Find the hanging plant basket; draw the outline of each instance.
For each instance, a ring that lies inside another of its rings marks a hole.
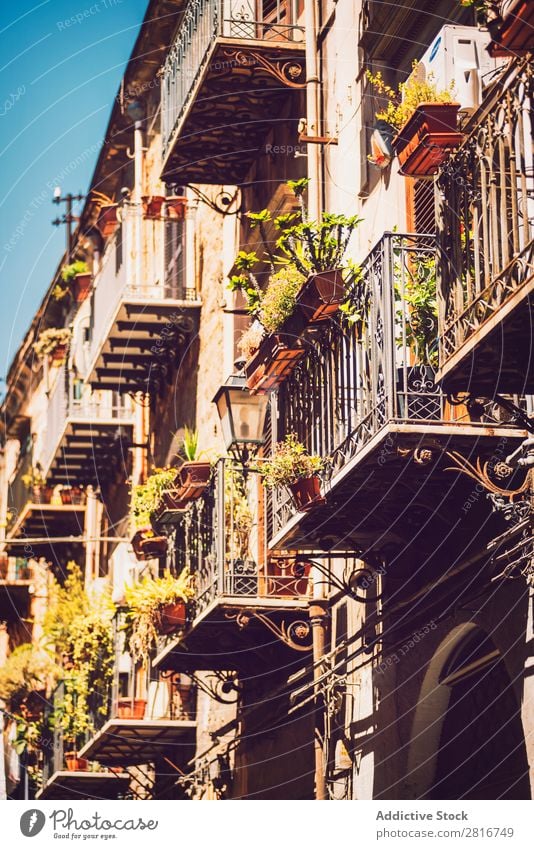
[[[314,323],[328,318],[337,313],[340,305],[346,298],[346,290],[341,269],[333,269],[315,273],[310,275],[297,296],[297,304],[309,323]]]
[[[488,51],[492,57],[501,58],[508,58],[512,56],[523,56],[534,49],[534,5],[531,0],[514,0],[507,2],[501,1],[502,17],[488,23],[488,28],[493,39],[488,47]]]
[[[104,238],[106,238],[113,235],[118,224],[117,208],[117,204],[105,204],[100,207],[97,220],[97,226]]]
[[[92,281],[92,274],[88,272],[86,273],[77,274],[74,278],[73,285],[73,292],[76,303],[81,303],[85,301],[90,294]]]
[[[124,698],[117,701],[117,718],[122,719],[127,719],[140,720],[144,718],[147,702],[145,699],[132,699]]]
[[[150,526],[137,530],[132,539],[132,546],[138,560],[146,560],[159,557],[165,555],[167,551],[167,537],[156,535]]]
[[[183,502],[197,499],[203,494],[209,483],[211,475],[211,464],[208,462],[195,461],[191,462],[188,461],[183,464],[179,472],[178,480],[179,484],[176,494],[176,499]]]
[[[258,349],[248,361],[245,366],[246,384],[249,391],[254,394],[264,394],[280,385],[291,373],[298,362],[304,355],[305,351],[300,342],[293,340],[289,342],[287,334],[279,333],[267,336],[261,343]]]
[[[143,208],[143,218],[151,220],[157,220],[161,218],[161,212],[165,197],[161,196],[156,196],[146,197],[146,196],[142,198]]]
[[[292,484],[289,484],[289,488],[293,497],[296,508],[300,512],[307,512],[315,507],[325,503],[325,499],[321,494],[321,482],[318,475],[314,475],[309,478],[303,478]]]
[[[163,635],[167,635],[184,628],[186,623],[186,604],[182,600],[175,603],[164,605],[160,608],[160,614],[159,623],[157,627],[158,632]]]
[[[463,137],[457,130],[457,115],[460,107],[459,103],[421,103],[392,141],[393,148],[399,159],[400,173],[405,176],[416,177],[428,177],[433,176],[452,150],[459,146]]]

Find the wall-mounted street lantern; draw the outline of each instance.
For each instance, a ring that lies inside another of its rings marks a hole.
[[[246,387],[246,379],[244,375],[232,374],[218,390],[213,400],[216,405],[221,424],[223,437],[226,449],[244,466],[248,461],[251,451],[263,444],[264,438],[263,434],[268,402],[268,395],[251,395]]]

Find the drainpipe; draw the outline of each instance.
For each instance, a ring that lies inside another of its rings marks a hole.
[[[313,566],[311,572],[313,587],[313,598],[309,605],[309,614],[312,631],[313,643],[314,684],[315,706],[314,751],[315,761],[315,800],[327,800],[325,773],[324,726],[324,714],[319,680],[324,670],[321,662],[325,656],[328,609],[328,601],[324,596],[325,587],[323,578]]]
[[[143,142],[142,125],[141,121],[136,121],[134,127],[134,190],[133,195],[135,215],[135,283],[136,287],[140,288],[142,284],[142,261],[143,255],[142,232],[143,221],[142,212],[143,178]]]
[[[311,136],[320,136],[319,113],[320,91],[319,66],[317,48],[318,14],[318,5],[317,0],[305,0],[304,5],[305,40],[306,84],[306,135]],[[307,144],[308,177],[310,181],[308,188],[308,214],[311,221],[316,220],[320,217],[321,205],[321,158],[320,144]]]

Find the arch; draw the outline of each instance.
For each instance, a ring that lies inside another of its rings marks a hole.
[[[466,622],[455,627],[442,641],[435,652],[425,673],[415,714],[408,760],[407,784],[414,798],[530,798],[527,756],[519,706],[503,658],[487,633],[472,622]]]

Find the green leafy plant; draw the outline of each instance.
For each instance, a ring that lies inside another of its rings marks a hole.
[[[52,354],[59,346],[67,345],[70,341],[72,334],[71,330],[67,328],[49,328],[40,334],[37,341],[33,344],[33,348],[36,354],[39,358],[43,358],[48,355]]]
[[[186,461],[193,462],[198,459],[199,452],[198,451],[198,446],[199,438],[197,429],[193,429],[186,426],[184,429],[184,433],[182,447]]]
[[[343,267],[348,243],[353,232],[362,219],[357,216],[346,216],[324,212],[319,222],[307,221],[301,221],[294,224],[284,223],[283,229],[277,241],[277,246],[282,252],[287,261],[291,262],[301,274],[307,277],[311,273],[317,273]]]
[[[150,525],[151,516],[158,506],[162,496],[163,491],[171,486],[176,478],[177,472],[176,468],[168,468],[164,469],[158,469],[148,476],[145,483],[137,485],[133,488],[132,495],[131,511],[135,526],[138,529],[144,528]]]
[[[20,711],[29,695],[34,692],[43,691],[48,687],[57,676],[59,671],[50,653],[43,648],[26,642],[13,650],[0,670],[0,699],[8,703],[10,710],[16,713]]]
[[[187,568],[181,572],[180,577],[175,577],[168,572],[162,577],[154,578],[147,576],[131,586],[126,586],[125,595],[127,608],[126,617],[126,637],[132,657],[135,661],[146,661],[152,648],[157,643],[158,629],[161,619],[161,610],[165,605],[174,604],[181,601],[187,603],[194,595],[193,581]]]
[[[377,120],[384,120],[399,131],[421,103],[429,102],[434,103],[451,103],[453,100],[455,85],[453,80],[446,89],[438,89],[432,73],[423,78],[419,71],[419,63],[415,60],[412,66],[412,72],[406,81],[398,84],[396,91],[385,82],[380,71],[375,74],[368,70],[365,75],[378,94],[387,100],[385,108],[377,112],[375,116]]]
[[[68,295],[69,291],[68,287],[63,287],[58,284],[56,284],[53,289],[51,293],[51,297],[54,301],[59,302],[61,301]]]
[[[404,285],[401,289],[400,281],[395,283],[395,295],[397,302],[401,304],[397,312],[398,326],[405,329],[405,340],[402,335],[397,337],[397,345],[401,346],[406,341],[414,353],[418,364],[431,366],[436,369],[438,365],[437,332],[438,308],[436,290],[436,263],[434,257],[416,257],[408,275],[396,275],[398,281],[404,278]]]
[[[89,265],[84,261],[76,261],[63,267],[61,274],[63,282],[69,283],[79,274],[85,274],[90,272]]]
[[[229,466],[225,466],[224,474],[225,496],[225,523],[226,551],[232,559],[246,560],[249,556],[250,538],[254,520],[253,513],[247,498],[245,479],[241,471]]]
[[[260,473],[265,487],[277,487],[290,485],[302,479],[310,478],[324,470],[329,460],[316,455],[310,455],[303,444],[299,442],[295,434],[291,433],[286,436],[285,441],[277,443],[271,458],[260,458],[251,465],[251,469]]]

